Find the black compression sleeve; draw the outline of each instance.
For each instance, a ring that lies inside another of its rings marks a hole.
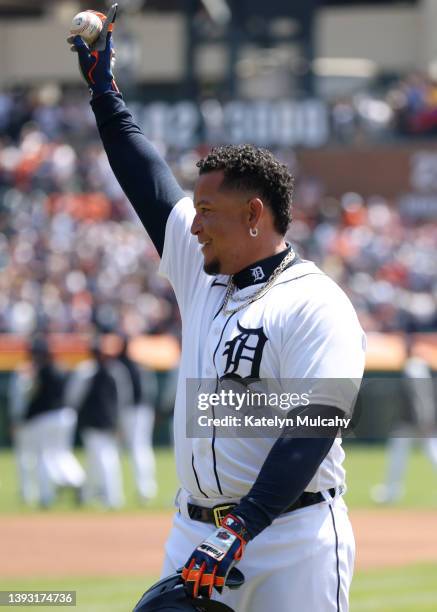
[[[302,494],[330,449],[338,432],[338,427],[323,428],[323,432],[317,432],[318,437],[311,438],[305,437],[282,437],[277,440],[270,451],[253,486],[249,492],[232,512],[243,519],[252,538],[259,534],[263,530]],[[310,406],[303,414],[311,417],[319,415],[323,417],[332,418],[344,415],[342,411],[336,408],[328,406]]]
[[[163,249],[166,223],[172,208],[183,197],[184,193],[167,164],[154,147],[146,138],[139,127],[135,123],[120,94],[109,92],[90,101],[95,115],[99,132],[113,172],[150,236],[160,255]]]

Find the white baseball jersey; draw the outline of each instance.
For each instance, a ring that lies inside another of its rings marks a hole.
[[[280,274],[266,294],[238,312],[226,315],[221,309],[226,291],[228,276],[208,276],[203,270],[203,257],[197,238],[189,232],[195,213],[192,201],[184,197],[174,208],[167,221],[164,248],[159,272],[168,278],[174,289],[182,316],[182,352],[174,418],[176,466],[181,485],[193,500],[202,500],[203,505],[213,505],[222,501],[238,500],[250,490],[274,442],[271,438],[230,437],[190,438],[186,436],[186,379],[215,379],[230,373],[243,377],[257,377],[264,379],[344,378],[358,380],[362,378],[365,359],[365,337],[349,299],[335,283],[310,261],[297,262]],[[344,484],[343,451],[338,438],[305,490],[320,491]],[[329,392],[313,396],[311,403],[329,405],[349,411],[350,407],[345,402],[339,385],[331,385]],[[258,284],[237,290],[236,297],[250,296],[263,285]],[[253,276],[259,279],[263,272],[254,266]],[[229,308],[239,305],[231,300]]]

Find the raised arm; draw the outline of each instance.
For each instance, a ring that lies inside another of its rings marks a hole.
[[[114,8],[106,21],[101,35],[94,45],[89,48],[79,36],[69,38],[72,50],[78,53],[79,65],[83,76],[91,92],[91,106],[95,114],[99,132],[113,172],[149,234],[160,255],[162,255],[166,223],[169,215],[175,204],[183,198],[184,194],[168,165],[134,122],[115,83],[112,71],[113,48],[112,37],[112,29],[115,18]]]

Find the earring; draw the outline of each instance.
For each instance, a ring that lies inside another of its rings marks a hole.
[[[249,231],[250,236],[254,238],[258,236],[258,228],[254,227],[256,228],[250,228]]]

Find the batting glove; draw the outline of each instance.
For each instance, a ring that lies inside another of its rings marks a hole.
[[[84,79],[88,85],[93,98],[94,98],[110,91],[119,92],[118,88],[115,82],[112,70],[114,55],[112,36],[113,25],[116,15],[117,5],[113,5],[107,16],[97,11],[91,11],[99,16],[104,23],[101,33],[96,42],[89,46],[86,44],[80,36],[72,36],[67,39],[71,45],[71,50],[78,53],[79,66]]]
[[[247,542],[251,539],[242,520],[229,513],[223,520],[220,527],[197,547],[189,558],[182,571],[182,578],[185,583],[186,590],[191,597],[195,598],[199,596],[210,598],[214,587],[220,594],[225,584],[226,579],[230,571],[242,557]]]

